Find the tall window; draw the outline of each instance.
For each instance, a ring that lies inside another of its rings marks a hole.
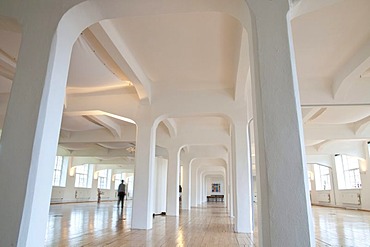
[[[66,182],[66,176],[68,165],[68,157],[62,156],[56,156],[54,168],[53,179],[53,186],[61,186],[61,187],[65,186]]]
[[[115,181],[114,186],[114,187],[117,191],[119,184],[122,182],[120,181],[125,179],[124,178],[123,173],[118,173],[120,174],[115,174],[114,177],[114,183]]]
[[[345,155],[336,155],[335,158],[338,180],[338,185],[339,189],[350,189],[361,188],[361,182],[359,164],[359,160],[358,158]]]
[[[314,168],[315,180],[316,190],[320,191],[321,190],[331,190],[330,173],[330,169],[327,167],[322,165],[316,164],[314,164]]]
[[[98,188],[101,189],[110,189],[110,185],[111,171],[110,169],[104,169],[106,170],[102,170],[98,171]]]
[[[75,175],[75,187],[88,188],[89,182],[89,165],[87,164],[84,165],[76,166]]]
[[[114,187],[117,191],[119,185],[121,182],[121,180],[125,180],[125,182],[127,190],[127,198],[131,198],[133,195],[133,194],[134,177],[132,173],[119,173],[121,174],[116,174],[114,175],[114,179],[115,183]]]

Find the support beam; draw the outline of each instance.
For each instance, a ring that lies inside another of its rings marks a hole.
[[[103,65],[107,67],[107,69],[113,73],[116,77],[122,81],[126,82],[130,80],[128,78],[122,69],[117,64],[112,57],[100,42],[89,28],[86,28],[81,34],[84,39],[100,61],[101,61]],[[98,25],[100,24],[95,24]]]
[[[370,122],[370,116],[369,116],[367,117],[366,117],[354,123],[354,128],[356,136],[359,135],[361,135],[368,126],[369,126]]]
[[[334,99],[345,99],[346,96],[354,80],[360,79],[362,75],[370,66],[370,39],[368,42],[357,50],[350,60],[339,69],[339,74],[335,75],[334,80],[332,86],[332,91]]]
[[[88,116],[84,116],[96,123],[104,127],[110,131],[114,137],[121,138],[121,126],[116,123],[109,118],[110,117],[99,115],[92,115]]]
[[[116,57],[115,59],[120,66],[124,68],[125,72],[130,78],[136,89],[140,99],[149,103],[151,102],[151,82],[144,72],[141,67],[132,54],[130,50],[122,39],[120,35],[114,27],[107,21],[99,25],[101,26],[95,26],[94,32],[98,29],[101,33],[103,32],[110,38],[111,44],[108,49],[113,50],[115,55],[115,53],[120,55],[120,57]],[[115,52],[118,51],[118,53]]]
[[[173,216],[178,216],[179,214],[179,168],[180,170],[179,161],[179,148],[175,146],[169,149],[168,154],[169,152],[169,157],[167,175],[167,207],[166,211],[168,215]]]
[[[280,246],[301,246],[303,242],[305,246],[315,246],[314,232],[308,192],[308,182],[303,141],[303,132],[299,99],[298,82],[291,72],[295,69],[294,56],[294,49],[290,45],[292,41],[290,22],[287,23],[287,15],[289,8],[288,1],[252,0],[246,0],[254,18],[250,37],[252,61],[252,74],[254,102],[254,117],[256,133],[255,137],[257,177],[258,205],[258,231],[259,237],[258,244],[265,247]],[[292,231],[290,227],[300,225]]]
[[[303,122],[306,123],[313,120],[317,118],[324,113],[327,109],[328,108],[322,107],[312,107],[303,117]],[[305,110],[304,108],[303,110]]]
[[[241,42],[240,46],[239,59],[237,75],[235,88],[234,97],[235,101],[247,100],[246,99],[246,93],[247,79],[250,72],[250,70],[245,68],[250,68],[249,55],[249,51],[248,36],[247,32],[243,27],[242,34]]]
[[[152,229],[153,220],[152,216],[153,212],[153,175],[155,142],[155,128],[152,126],[151,121],[144,121],[137,124],[136,158],[135,156],[136,163],[135,168],[134,193],[132,211],[132,222],[131,224],[133,229]]]
[[[166,119],[162,121],[167,128],[169,132],[171,138],[173,138],[177,136],[177,130],[176,121],[175,123],[174,119],[166,118],[168,119]]]

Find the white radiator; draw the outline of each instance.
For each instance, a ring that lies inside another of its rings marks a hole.
[[[78,199],[82,199],[86,200],[90,199],[91,195],[91,194],[90,190],[76,190],[75,193],[75,198]]]
[[[342,195],[342,203],[345,204],[361,205],[361,197],[360,193],[356,192],[344,192],[340,195]]]
[[[64,194],[64,190],[54,189],[53,188],[51,198],[51,202],[62,202],[63,200]]]
[[[330,203],[331,201],[330,197],[330,193],[319,193],[318,196],[318,201],[321,202]]]

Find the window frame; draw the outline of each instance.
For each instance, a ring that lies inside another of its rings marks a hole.
[[[84,164],[75,167],[75,182],[74,187],[77,188],[91,188],[92,186],[92,168],[90,164]],[[85,181],[84,182],[83,184],[79,181],[81,181],[81,179]],[[80,168],[83,167],[83,169],[81,172]],[[77,182],[78,181],[80,182]]]
[[[111,182],[110,184],[111,178],[111,169],[105,169],[97,171],[97,188],[101,189],[105,189],[109,190],[111,187]],[[105,186],[102,186],[102,181],[104,181]]]
[[[362,189],[361,173],[360,168],[360,161],[357,157],[341,154],[336,154],[335,157],[335,162],[337,174],[338,184],[338,189],[341,190]],[[356,161],[356,164],[352,163]]]
[[[69,158],[68,156],[56,156],[54,165],[53,176],[52,186],[57,187],[64,187],[66,186],[67,170],[68,170]]]
[[[330,191],[332,188],[331,169],[330,167],[320,164],[315,163],[314,166],[314,167],[315,187],[316,191]]]

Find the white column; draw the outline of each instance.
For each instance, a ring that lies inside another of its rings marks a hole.
[[[134,191],[132,213],[132,229],[152,229],[153,200],[153,174],[155,147],[155,128],[152,126],[151,121],[144,121],[137,123],[136,149],[135,158],[135,168]]]
[[[252,216],[251,185],[251,181],[250,166],[248,156],[248,150],[246,147],[247,140],[247,136],[246,129],[247,125],[246,121],[234,121],[234,124],[232,134],[232,142],[233,168],[234,200],[235,230],[237,232],[252,233]]]
[[[191,173],[190,181],[191,183],[191,204],[190,204],[192,207],[197,206],[197,191],[198,187],[197,178],[197,167],[194,163],[194,160],[192,160],[189,165],[190,165],[190,170],[189,170]]]
[[[229,151],[228,171],[229,187],[229,192],[228,190],[229,196],[228,204],[229,206],[229,215],[230,217],[234,217],[234,193],[233,178],[234,170],[232,166],[232,158],[231,151]]]
[[[53,170],[59,135],[71,48],[60,49],[61,43],[54,38],[54,31],[49,28],[55,26],[50,19],[48,23],[29,23],[22,35],[22,43],[17,64],[17,69],[12,88],[2,134],[0,152],[0,217],[2,224],[0,224],[0,246],[43,246],[47,224],[52,184]]]
[[[182,196],[182,209],[190,209],[190,192],[191,188],[190,177],[190,167],[189,162],[188,160],[184,160],[183,165],[183,177]]]
[[[246,0],[254,16],[251,44],[254,44],[251,52],[254,104],[256,135],[255,134],[256,152],[258,203],[258,223],[259,245],[266,247],[279,246],[315,246],[313,233],[311,211],[308,198],[307,171],[304,159],[304,151],[299,96],[297,81],[293,81],[287,23],[286,16],[289,8],[288,1]]]
[[[178,153],[179,149],[175,147],[168,149],[169,158],[168,162],[167,183],[167,206],[166,211],[167,215],[174,216],[178,216],[179,214],[179,164]]]
[[[167,187],[166,189],[167,181],[167,160],[162,158],[156,158],[155,167],[154,185],[155,191],[154,190],[155,197],[153,198],[154,202],[154,207],[153,212],[159,214],[157,213],[165,212],[166,210],[166,195]]]

